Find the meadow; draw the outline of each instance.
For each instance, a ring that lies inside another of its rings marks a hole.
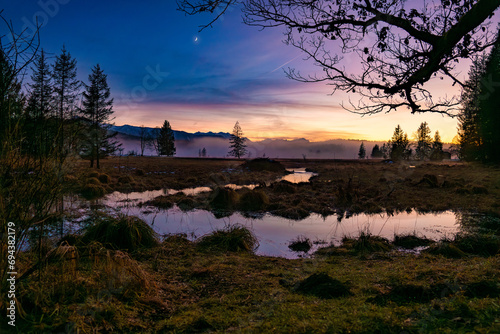
[[[293,260],[254,254],[258,241],[250,230],[236,224],[193,240],[184,235],[159,235],[140,219],[98,211],[81,221],[82,230],[26,250],[19,255],[18,301],[21,319],[16,329],[18,333],[71,333],[76,332],[169,333],[233,332],[254,333],[488,333],[500,331],[500,246],[498,218],[500,214],[500,171],[498,167],[450,161],[437,163],[408,161],[396,163],[378,160],[346,161],[334,160],[258,160],[192,159],[152,157],[115,157],[103,161],[100,170],[87,168],[87,161],[74,161],[65,180],[66,192],[79,194],[92,201],[114,191],[131,192],[167,188],[176,190],[204,186],[214,190],[191,197],[181,193],[160,196],[147,204],[166,209],[176,205],[186,210],[205,209],[223,216],[236,211],[249,214],[267,213],[298,220],[311,213],[342,216],[360,213],[393,213],[401,211],[438,212],[446,210],[475,213],[481,217],[457,235],[437,242],[415,235],[399,235],[392,241],[370,234],[362,234],[357,238],[344,237],[340,246],[326,244],[312,256]],[[272,182],[287,173],[286,168],[305,168],[319,174],[306,183]],[[252,189],[227,190],[226,184],[257,185]],[[44,253],[43,262],[36,261],[39,253]]]

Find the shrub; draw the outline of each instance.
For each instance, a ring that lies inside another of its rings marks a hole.
[[[216,231],[200,238],[197,242],[197,247],[201,250],[228,252],[253,252],[258,246],[258,241],[252,232],[245,227],[236,225],[225,228],[225,229]]]
[[[129,251],[134,251],[140,248],[145,247],[151,248],[158,244],[157,234],[147,223],[136,217],[122,215],[117,217],[107,216],[97,217],[97,221],[86,228],[83,237],[83,242],[87,244],[93,241],[97,241],[110,248],[115,249],[123,249]]]

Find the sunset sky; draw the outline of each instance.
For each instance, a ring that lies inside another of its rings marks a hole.
[[[134,1],[58,0],[36,1],[20,0],[2,4],[4,18],[11,20],[17,30],[33,28],[36,16],[43,27],[40,33],[42,46],[52,59],[59,53],[63,44],[77,60],[80,79],[86,81],[91,68],[98,63],[107,75],[114,99],[115,125],[143,125],[152,127],[160,126],[166,118],[175,130],[194,132],[199,131],[230,132],[235,122],[239,121],[246,136],[253,140],[268,138],[304,138],[314,141],[341,138],[372,140],[386,140],[390,138],[397,123],[411,136],[421,122],[427,121],[432,131],[439,130],[444,141],[450,141],[456,135],[457,121],[449,117],[435,114],[411,115],[408,110],[362,117],[344,110],[339,104],[349,96],[342,92],[331,95],[331,89],[325,83],[305,84],[286,79],[283,69],[289,66],[312,72],[321,70],[303,61],[303,55],[296,49],[282,43],[283,30],[279,28],[261,31],[243,24],[239,10],[235,9],[209,28],[199,33],[199,26],[210,19],[206,16],[187,17],[176,9],[174,0]],[[450,95],[459,91],[444,80],[433,84],[437,93]],[[466,75],[469,65],[463,65],[462,77]],[[356,101],[358,97],[352,94],[351,99]]]

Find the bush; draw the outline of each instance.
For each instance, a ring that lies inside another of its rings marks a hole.
[[[265,192],[261,190],[251,190],[245,192],[240,199],[240,209],[244,211],[257,211],[264,210],[267,205],[269,205],[269,199]]]
[[[201,250],[228,252],[253,252],[258,246],[258,241],[251,231],[245,227],[235,225],[212,233],[202,237],[197,242],[197,247]]]
[[[83,242],[87,244],[93,241],[97,241],[110,248],[126,250],[130,252],[144,247],[151,248],[158,244],[157,234],[147,223],[136,217],[122,215],[118,217],[106,216],[98,217],[94,223],[86,228],[83,237]]]

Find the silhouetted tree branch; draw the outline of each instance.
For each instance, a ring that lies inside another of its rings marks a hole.
[[[178,0],[179,10],[191,15],[203,12],[218,13],[218,18],[232,5],[240,5],[243,12],[243,20],[246,24],[263,28],[282,27],[286,29],[286,43],[303,51],[307,58],[323,69],[321,73],[304,75],[293,69],[286,71],[288,77],[303,82],[326,82],[333,87],[333,94],[337,90],[359,93],[362,99],[356,104],[352,103],[346,109],[363,114],[388,112],[400,107],[407,107],[413,112],[434,112],[453,114],[458,109],[459,99],[455,97],[448,97],[435,101],[424,85],[434,77],[441,79],[448,76],[454,84],[464,85],[457,77],[456,66],[459,62],[483,51],[494,44],[496,28],[492,29],[490,20],[494,12],[500,5],[500,0],[448,0],[422,2],[418,9],[414,3],[400,0],[341,0],[337,1],[317,0],[229,0],[222,1],[205,0]],[[355,61],[360,61],[354,68]],[[213,21],[204,27],[212,25]]]

